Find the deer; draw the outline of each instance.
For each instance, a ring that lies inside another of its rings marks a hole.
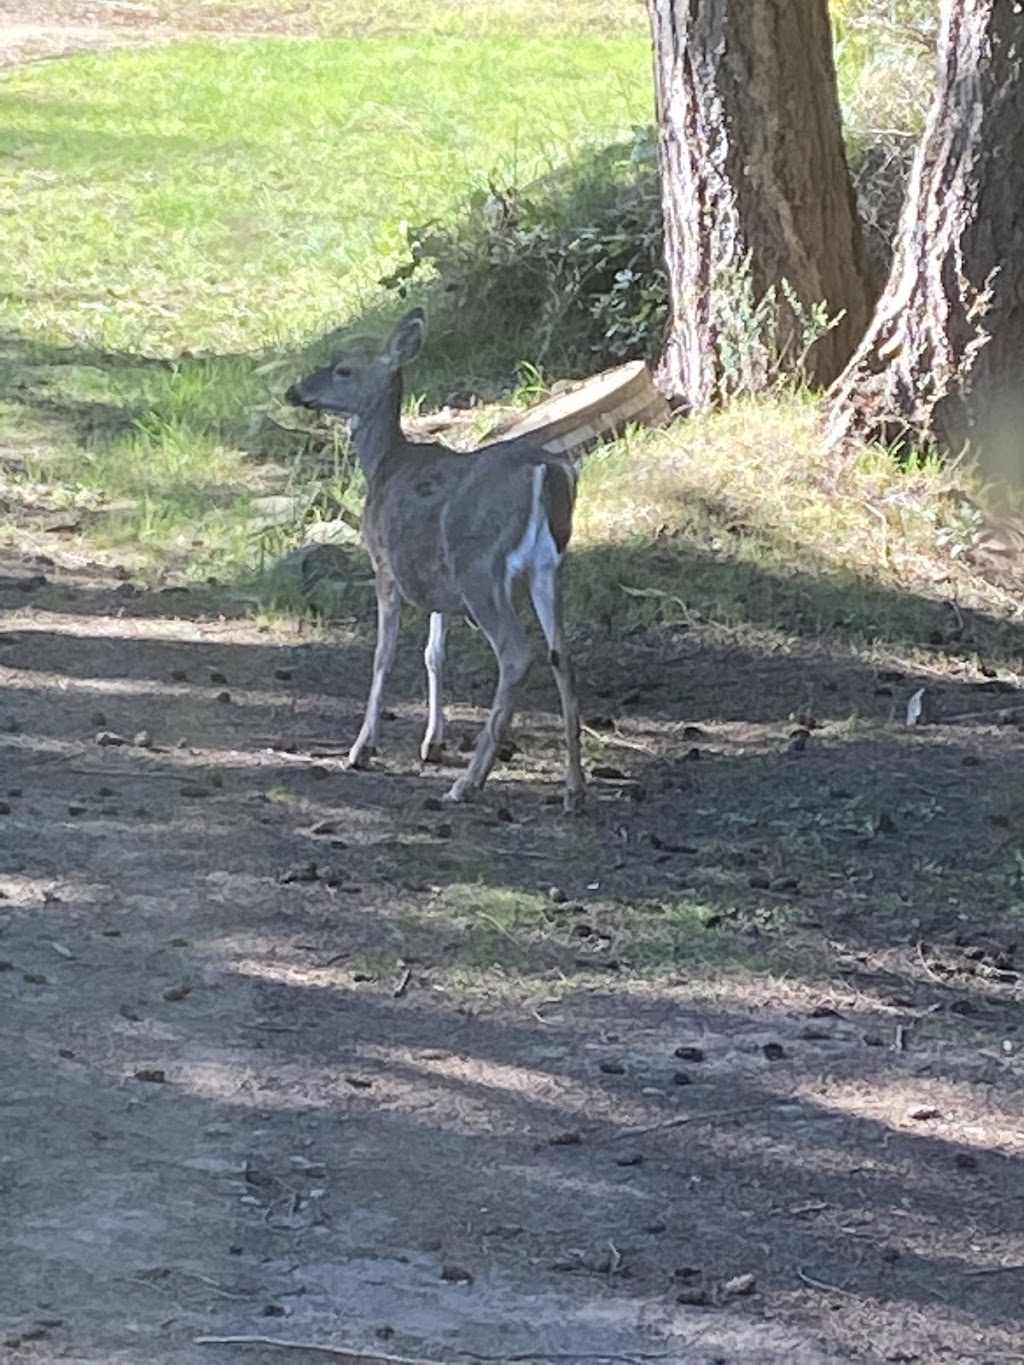
[[[564,623],[559,569],[570,539],[577,484],[573,464],[525,438],[500,441],[461,453],[436,441],[410,442],[402,428],[403,369],[421,353],[426,331],[426,312],[417,306],[401,317],[384,343],[353,338],[330,363],[294,383],[284,397],[290,404],[346,418],[366,486],[361,530],[375,573],[377,629],[371,684],[363,722],[346,760],[348,769],[364,768],[377,747],[386,682],[396,654],[402,604],[406,602],[430,613],[425,658],[429,718],[419,754],[425,763],[443,761],[445,726],[442,692],[448,624],[452,616],[465,616],[484,633],[498,664],[498,679],[492,705],[468,765],[442,800],[458,804],[485,785],[513,716],[519,691],[533,664],[533,649],[517,608],[528,594],[543,632],[560,699],[567,759],[563,807],[576,813],[584,804],[585,784],[581,760],[579,707]]]

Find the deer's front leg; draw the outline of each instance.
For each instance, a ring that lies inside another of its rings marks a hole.
[[[386,681],[395,657],[400,620],[401,598],[396,585],[388,578],[378,574],[377,583],[378,630],[374,657],[372,682],[363,724],[348,756],[347,766],[355,768],[363,767],[376,748]]]
[[[426,733],[420,749],[423,762],[434,763],[440,762],[443,756],[445,723],[442,698],[447,622],[443,614],[435,612],[430,615],[429,636],[424,655],[428,681],[428,721]]]

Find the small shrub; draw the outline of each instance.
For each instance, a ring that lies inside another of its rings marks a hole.
[[[433,279],[466,330],[500,316],[503,329],[525,338],[532,362],[546,371],[580,372],[634,358],[653,358],[660,348],[667,314],[667,284],[662,255],[662,218],[655,143],[650,129],[637,129],[632,144],[608,148],[565,175],[548,177],[526,188],[500,182],[494,175],[472,196],[461,219],[452,225],[433,221],[404,229],[409,258],[381,282],[401,296]]]

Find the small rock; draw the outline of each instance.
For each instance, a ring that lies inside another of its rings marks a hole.
[[[676,1299],[677,1304],[694,1306],[705,1305],[709,1303],[709,1293],[706,1287],[698,1284],[685,1286],[677,1292]]]
[[[209,675],[209,679],[212,684],[225,684],[229,681],[226,675],[222,670],[210,670]]]
[[[192,992],[192,985],[182,984],[181,985],[170,987],[164,990],[161,997],[168,1002],[176,1002],[185,1000]]]
[[[188,679],[188,672],[184,669],[179,668],[171,671],[170,677],[172,681],[179,682],[186,682]]]
[[[920,1106],[910,1111],[909,1116],[913,1121],[928,1121],[941,1119],[943,1116],[940,1110],[933,1106]]]
[[[659,1235],[665,1232],[667,1228],[666,1222],[660,1219],[656,1219],[646,1225],[642,1231],[650,1235]]]
[[[139,731],[134,735],[132,743],[135,747],[145,749],[151,749],[153,746],[152,736],[148,730],[143,729]]]
[[[95,741],[99,746],[108,747],[125,746],[129,744],[129,740],[125,737],[109,730],[102,730],[95,736]]]
[[[615,1159],[615,1165],[622,1167],[633,1167],[643,1164],[645,1159],[642,1153],[636,1152],[632,1152],[621,1155]]]
[[[91,713],[89,720],[90,725],[100,729],[107,727],[107,719],[103,711],[98,710]]]
[[[806,749],[810,736],[810,732],[805,728],[799,728],[791,733],[787,745],[788,752],[801,752]]]
[[[472,1284],[474,1276],[466,1268],[451,1264],[444,1264],[441,1269],[441,1278],[444,1282]]]
[[[181,797],[194,798],[198,799],[208,797],[211,793],[211,789],[203,783],[192,781],[187,781],[181,785],[179,789]]]
[[[139,1068],[133,1074],[133,1078],[141,1082],[158,1084],[162,1084],[166,1082],[166,1072],[161,1068]]]
[[[274,669],[274,679],[281,681],[290,681],[294,675],[294,669],[285,667],[279,667]]]
[[[215,701],[222,704],[230,704],[232,700],[231,693],[225,690],[218,693],[215,698]]]
[[[771,879],[768,889],[777,893],[781,893],[799,890],[800,880],[798,876],[791,874],[784,874]]]
[[[280,884],[311,883],[318,880],[318,866],[316,862],[310,861],[291,866],[279,875],[278,880]]]
[[[756,1276],[752,1273],[745,1273],[729,1279],[723,1282],[720,1289],[722,1297],[729,1298],[748,1296],[756,1291],[757,1283]]]
[[[566,1146],[579,1145],[582,1141],[580,1132],[573,1130],[567,1130],[554,1135],[548,1139],[548,1145],[553,1146]]]
[[[8,815],[12,813],[12,807],[10,802],[4,799],[0,799],[0,815]]]
[[[23,974],[23,981],[29,984],[40,984],[38,985],[48,984],[48,979],[44,973],[30,971]]]
[[[671,1079],[673,1085],[680,1086],[684,1086],[692,1084],[692,1078],[689,1073],[681,1070],[676,1070],[672,1075]]]
[[[79,816],[87,812],[87,806],[82,803],[69,803],[67,808],[69,816]]]
[[[692,1062],[701,1062],[706,1058],[702,1047],[691,1045],[680,1045],[674,1049],[674,1056],[682,1060]]]
[[[551,886],[548,891],[548,900],[553,904],[565,904],[569,899],[567,894],[562,888],[555,886]]]
[[[373,1085],[372,1079],[352,1074],[344,1076],[346,1083],[355,1089],[366,1090],[371,1089]]]
[[[610,1075],[624,1075],[626,1068],[622,1062],[610,1060],[606,1060],[599,1063],[599,1069],[602,1073]]]
[[[970,1152],[957,1152],[953,1158],[955,1167],[960,1170],[976,1170],[978,1166],[978,1162],[976,1156]]]
[[[439,811],[445,808],[442,801],[438,797],[428,796],[422,801],[422,809],[426,811]]]
[[[770,1061],[776,1061],[784,1059],[786,1055],[783,1045],[775,1041],[765,1042],[762,1048],[763,1055]]]

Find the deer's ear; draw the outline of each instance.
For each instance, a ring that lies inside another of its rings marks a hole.
[[[391,368],[400,368],[414,360],[422,347],[425,335],[425,313],[421,307],[416,307],[404,315],[398,322],[387,343],[386,349]]]

